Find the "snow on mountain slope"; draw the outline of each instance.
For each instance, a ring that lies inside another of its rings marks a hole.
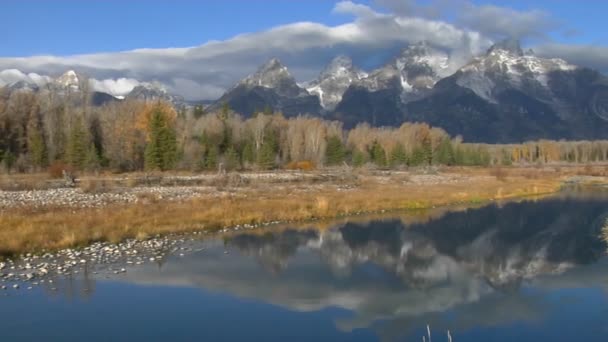
[[[479,96],[491,102],[496,102],[495,96],[496,88],[513,87],[519,89],[527,87],[534,87],[546,96],[551,96],[547,93],[550,73],[556,71],[571,71],[576,69],[577,67],[557,58],[549,59],[542,58],[529,54],[523,54],[518,42],[514,42],[500,42],[489,49],[486,55],[476,58],[471,62],[460,69],[457,84],[470,89]]]
[[[330,63],[320,74],[318,78],[307,85],[308,92],[318,96],[322,107],[328,110],[332,110],[342,100],[342,96],[348,87],[353,83],[367,77],[367,74],[361,70],[353,66],[352,60],[346,56],[336,56]]]
[[[393,60],[382,67],[371,72],[368,77],[362,79],[356,84],[372,92],[396,86],[401,88],[402,96],[402,100],[405,102],[422,94],[431,89],[440,79],[449,75],[449,54],[443,51],[430,46],[427,42],[421,42],[413,44],[402,50],[400,54]]]

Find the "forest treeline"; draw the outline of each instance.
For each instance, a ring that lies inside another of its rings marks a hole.
[[[8,92],[0,90],[0,162],[5,172],[36,172],[52,167],[69,167],[76,170],[93,171],[104,169],[123,172],[145,170],[266,170],[278,168],[297,168],[306,169],[347,164],[356,167],[371,165],[382,168],[398,168],[408,166],[441,165],[501,165],[562,162],[586,163],[608,161],[608,141],[552,141],[546,140],[505,145],[464,143],[460,137],[450,137],[444,130],[421,123],[405,123],[398,127],[375,128],[363,123],[350,130],[345,130],[340,122],[323,120],[317,117],[301,116],[288,118],[268,110],[246,119],[233,112],[226,106],[214,113],[205,113],[202,107],[175,110],[169,103],[132,100],[111,102],[101,106],[90,106],[90,96],[78,93],[63,95],[48,93]]]

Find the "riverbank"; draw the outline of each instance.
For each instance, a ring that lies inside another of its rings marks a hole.
[[[152,236],[200,231],[216,231],[231,227],[252,227],[280,222],[299,222],[314,219],[338,217],[390,210],[422,209],[457,204],[471,204],[555,193],[570,177],[561,172],[538,169],[485,169],[456,168],[430,172],[384,172],[378,171],[352,172],[336,171],[320,173],[288,173],[284,172],[217,176],[212,181],[196,176],[166,176],[162,179],[173,179],[164,185],[124,187],[110,187],[106,185],[120,183],[116,180],[104,179],[104,186],[99,186],[95,178],[85,179],[78,189],[49,189],[1,192],[4,206],[0,214],[0,254],[8,256],[29,252],[42,252],[89,245],[101,241],[117,242],[132,238],[144,240]],[[91,198],[105,198],[116,198],[112,201],[99,200],[92,205],[81,205]],[[55,192],[59,202],[47,198],[45,191]],[[56,194],[61,190],[63,195]]]

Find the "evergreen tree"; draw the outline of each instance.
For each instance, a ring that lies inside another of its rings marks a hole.
[[[426,136],[422,141],[421,146],[421,150],[423,159],[423,163],[427,165],[431,165],[433,162],[433,154],[432,145],[430,137]]]
[[[273,145],[269,143],[263,143],[258,154],[257,162],[259,167],[262,169],[267,170],[274,168],[275,164],[275,158],[276,156]]]
[[[219,153],[218,152],[218,148],[215,146],[210,146],[207,151],[205,159],[205,168],[209,170],[216,170],[218,166],[218,157]]]
[[[345,150],[344,146],[340,137],[334,135],[329,138],[327,142],[325,157],[327,165],[331,166],[340,164],[344,161],[345,157]]]
[[[177,160],[177,144],[175,131],[169,124],[166,113],[165,114],[159,106],[153,112],[148,125],[149,140],[145,149],[145,167],[149,170],[165,170],[173,168]]]
[[[396,167],[401,166],[407,164],[407,154],[403,145],[399,141],[395,146],[391,152],[390,159],[390,166],[392,167]]]
[[[415,147],[412,152],[412,155],[409,161],[411,166],[415,166],[430,165],[433,160],[432,149],[430,139],[425,138],[420,145]]]
[[[425,157],[425,153],[423,149],[419,146],[417,146],[413,149],[411,157],[409,160],[409,165],[412,166],[420,166],[420,165],[424,164]]]
[[[255,152],[255,147],[253,142],[251,139],[247,139],[244,145],[243,144],[242,156],[242,160],[244,164],[252,164],[254,163],[256,159]]]
[[[11,151],[7,149],[4,153],[3,156],[2,160],[5,168],[8,173],[11,171],[16,159],[14,155]]]
[[[66,153],[67,163],[73,167],[77,169],[83,169],[86,163],[88,148],[87,139],[87,135],[81,118],[77,117],[73,123],[69,133],[67,145],[67,149]]]
[[[239,156],[235,148],[231,146],[227,150],[225,154],[225,168],[228,170],[234,170],[239,168],[240,164],[239,160]]]
[[[43,127],[38,104],[35,110],[30,115],[27,126],[27,145],[31,163],[37,169],[39,169],[46,166],[48,160],[47,153],[47,149],[43,133]]]
[[[366,157],[365,153],[357,149],[355,149],[352,156],[352,160],[353,166],[358,167],[359,167],[363,166],[366,162]]]
[[[178,157],[177,140],[175,130],[167,126],[165,126],[161,132],[160,140],[162,149],[162,169],[165,170],[173,169],[177,163]]]
[[[277,150],[278,146],[276,134],[272,130],[268,130],[264,136],[264,140],[257,154],[257,163],[260,168],[266,170],[271,169],[275,167],[276,155]]]
[[[91,171],[95,171],[99,169],[101,165],[101,159],[97,150],[94,144],[92,142],[89,146],[87,153],[85,165],[88,170]]]
[[[372,162],[378,166],[381,167],[385,167],[387,163],[385,150],[383,148],[377,141],[374,141],[371,148],[370,153]]]
[[[437,149],[435,161],[439,164],[446,165],[453,165],[455,162],[454,150],[452,146],[451,142],[448,138],[444,138],[439,145]]]

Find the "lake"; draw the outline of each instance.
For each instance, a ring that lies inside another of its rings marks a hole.
[[[280,226],[204,238],[187,239],[160,259],[140,265],[124,264],[125,273],[104,272],[103,266],[55,279],[52,290],[48,283],[17,290],[9,288],[0,292],[0,341],[337,341],[463,341],[608,341],[608,269],[607,246],[599,236],[608,216],[608,191],[600,189],[591,191],[574,189],[549,198],[488,205],[476,208],[456,208],[352,219],[293,227]]]

